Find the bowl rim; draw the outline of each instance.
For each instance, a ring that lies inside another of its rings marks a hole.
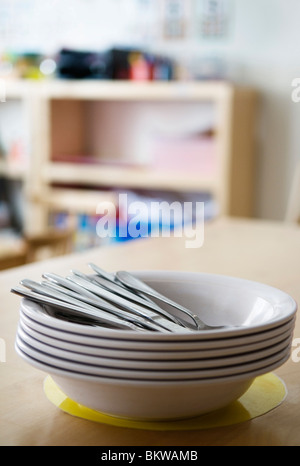
[[[296,320],[295,316],[283,324],[270,329],[248,335],[238,335],[222,338],[200,338],[197,340],[178,340],[162,341],[153,339],[144,341],[140,340],[118,338],[106,336],[91,334],[76,333],[72,331],[51,327],[34,319],[35,316],[30,317],[25,313],[23,309],[19,309],[20,319],[24,319],[31,326],[38,329],[42,334],[51,335],[55,338],[62,339],[69,342],[80,341],[80,344],[91,344],[99,342],[107,348],[124,348],[124,344],[127,349],[139,351],[141,350],[156,351],[162,351],[167,348],[172,351],[178,351],[179,346],[187,351],[204,348],[227,348],[229,344],[233,347],[243,346],[247,340],[248,343],[257,343],[278,335],[288,330],[293,332]]]
[[[91,354],[85,354],[80,352],[57,347],[39,341],[27,334],[25,330],[19,325],[17,334],[23,342],[34,349],[43,353],[47,353],[56,358],[63,359],[90,365],[105,366],[111,369],[118,369],[124,366],[128,369],[139,369],[163,371],[174,370],[179,371],[189,369],[220,368],[224,366],[236,366],[244,363],[257,361],[273,354],[286,348],[287,344],[291,344],[292,338],[290,334],[288,336],[277,343],[264,348],[239,354],[224,356],[223,355],[212,357],[200,357],[193,359],[188,358],[180,360],[169,359],[166,357],[154,360],[151,359],[143,360],[131,358],[124,358]]]
[[[86,354],[95,354],[94,351],[98,354],[109,354],[109,357],[117,357],[124,359],[154,360],[162,358],[162,354],[172,360],[196,359],[206,354],[208,358],[224,356],[226,357],[260,350],[278,343],[292,334],[291,326],[286,329],[282,326],[282,333],[269,336],[261,340],[249,343],[244,340],[239,345],[231,346],[227,344],[223,346],[215,348],[209,347],[203,347],[196,349],[177,348],[172,350],[168,349],[157,350],[156,348],[143,350],[140,348],[130,348],[124,347],[120,348],[103,346],[101,342],[97,345],[94,341],[94,344],[88,343],[80,343],[69,340],[64,340],[48,335],[30,327],[27,320],[21,316],[19,320],[19,324],[26,333],[42,343],[59,348]]]
[[[45,375],[56,376],[89,383],[102,384],[113,386],[130,387],[134,385],[140,387],[144,387],[161,389],[162,387],[166,388],[179,387],[206,385],[211,385],[238,382],[243,380],[254,379],[259,376],[271,372],[281,366],[290,359],[290,355],[286,354],[283,358],[272,364],[253,371],[245,372],[237,375],[208,378],[193,380],[162,381],[160,380],[154,381],[150,380],[126,379],[108,377],[104,377],[82,374],[57,368],[52,366],[47,365],[36,360],[25,354],[15,343],[15,350],[21,358],[35,368],[45,373]]]
[[[251,325],[246,327],[239,326],[222,329],[217,329],[201,331],[192,331],[189,333],[160,333],[144,332],[140,333],[131,331],[121,330],[116,330],[100,327],[88,327],[80,324],[59,320],[50,316],[44,315],[36,315],[36,319],[50,326],[53,324],[55,329],[59,323],[59,328],[68,330],[78,334],[80,330],[85,334],[128,340],[133,339],[136,341],[171,341],[173,340],[182,342],[187,341],[198,341],[200,335],[202,340],[214,338],[227,338],[237,336],[243,336],[264,331],[282,325],[294,316],[297,312],[298,306],[295,300],[287,293],[279,289],[269,285],[242,278],[235,277],[224,275],[193,272],[163,271],[152,271],[135,271],[131,272],[141,278],[149,280],[157,279],[175,283],[174,280],[187,281],[191,282],[192,279],[213,280],[221,281],[228,284],[231,283],[247,288],[251,287],[262,292],[268,293],[277,297],[276,305],[277,309],[281,304],[284,308],[284,314],[280,317],[274,319],[262,324]],[[31,301],[26,298],[21,298],[21,308],[33,317],[32,307],[38,308],[40,305]]]
[[[148,370],[120,368],[112,367],[94,366],[87,364],[58,358],[47,353],[44,353],[31,347],[23,341],[17,333],[16,340],[16,344],[22,351],[40,362],[74,372],[81,372],[89,375],[93,375],[103,377],[138,378],[145,380],[186,380],[197,379],[212,378],[211,373],[217,373],[213,377],[227,376],[258,369],[267,365],[274,363],[283,358],[286,354],[290,354],[290,341],[281,351],[277,351],[271,355],[262,359],[231,366],[223,367],[213,367],[202,369],[203,368],[184,370],[174,370],[164,371],[152,369]]]

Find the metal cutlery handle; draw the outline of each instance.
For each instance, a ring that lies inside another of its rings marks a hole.
[[[21,288],[16,287],[11,289],[11,292],[18,295],[40,304],[49,305],[53,307],[61,310],[71,317],[73,315],[82,316],[87,323],[92,322],[100,324],[104,324],[114,328],[117,328],[127,330],[131,329],[136,331],[141,329],[135,325],[127,321],[119,319],[113,316],[107,316],[103,315],[101,316],[98,314],[93,315],[89,313],[83,308],[70,304],[64,303],[56,299],[45,296],[39,295],[37,293],[21,289]],[[50,313],[45,312],[46,314]]]
[[[125,285],[131,289],[135,289],[141,292],[149,295],[154,298],[158,299],[175,308],[179,310],[190,317],[194,322],[197,329],[202,329],[207,327],[200,319],[197,315],[195,315],[189,310],[177,303],[171,300],[150,287],[146,284],[132,275],[127,272],[123,271],[118,271],[115,276]]]
[[[163,309],[154,302],[139,295],[132,290],[130,290],[122,285],[118,282],[109,281],[99,276],[95,277],[88,276],[77,270],[72,270],[73,275],[88,281],[107,290],[112,293],[114,293],[119,296],[149,309],[163,316],[169,320],[181,326],[183,326],[182,322],[174,316]]]
[[[106,313],[111,314],[122,320],[126,320],[131,323],[140,325],[150,330],[157,331],[161,329],[157,326],[137,316],[135,316],[125,311],[117,308],[100,299],[96,300],[93,300],[85,296],[76,295],[74,292],[72,296],[66,291],[61,291],[58,286],[51,283],[47,284],[48,283],[40,284],[30,280],[26,279],[21,281],[21,284],[32,290],[34,292],[53,298],[60,300],[68,304],[69,303],[80,307],[84,307],[85,311],[93,316],[103,315],[103,311]]]
[[[96,285],[88,280],[82,278],[77,276],[68,276],[68,280],[74,282],[78,285],[83,287],[101,297],[135,314],[145,318],[153,322],[162,327],[171,331],[184,331],[188,332],[188,329],[175,323],[164,317],[157,312],[152,311],[145,308],[134,303],[128,302],[128,300],[116,295],[108,290]]]

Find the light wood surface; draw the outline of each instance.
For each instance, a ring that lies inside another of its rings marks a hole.
[[[213,176],[208,177],[202,176],[197,173],[189,175],[185,177],[180,174],[165,173],[143,167],[120,167],[98,166],[78,164],[59,163],[59,170],[57,163],[48,163],[43,170],[43,179],[48,183],[74,183],[85,186],[122,186],[122,188],[137,189],[149,189],[174,190],[178,192],[196,192],[207,191],[213,194],[218,193],[218,184]],[[79,205],[77,210],[80,211]]]
[[[287,208],[285,221],[289,223],[298,223],[300,218],[300,160],[296,166],[290,191]]]
[[[35,81],[15,80],[6,80],[6,98],[19,98],[38,91],[44,97],[49,97],[57,99],[62,98],[93,100],[98,99],[113,100],[117,99],[122,100],[153,100],[151,99],[162,100],[187,99],[194,100],[195,98],[202,99],[212,99],[223,97],[231,88],[231,84],[218,81],[213,81],[201,82],[200,87],[198,82],[183,81],[163,82],[141,82],[122,80],[118,81],[104,80],[87,81],[83,80],[54,80],[40,81],[37,88]]]
[[[287,399],[277,408],[265,415],[248,422],[234,426],[187,432],[161,432],[134,430],[93,423],[62,413],[47,400],[43,391],[44,374],[25,363],[15,352],[14,343],[18,319],[19,298],[8,291],[23,278],[40,279],[42,272],[49,271],[66,274],[73,268],[88,272],[87,261],[96,262],[106,270],[113,271],[121,268],[129,270],[150,269],[180,270],[224,274],[262,282],[279,288],[290,294],[300,303],[300,230],[296,226],[265,222],[223,219],[206,225],[204,244],[200,249],[185,249],[185,238],[168,238],[147,239],[50,260],[0,273],[0,312],[1,326],[0,335],[6,346],[6,362],[0,363],[0,445],[83,445],[106,446],[210,446],[227,445],[300,446],[300,364],[291,359],[275,372],[284,380],[288,391]],[[300,324],[298,319],[294,337],[300,339]]]
[[[17,164],[9,164],[2,160],[0,160],[0,176],[2,175],[11,180],[26,180],[27,174],[27,169],[25,166],[21,166]]]

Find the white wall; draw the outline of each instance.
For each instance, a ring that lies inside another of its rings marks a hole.
[[[283,219],[296,160],[300,158],[300,133],[297,128],[300,123],[300,104],[293,103],[291,99],[291,82],[294,77],[300,76],[300,57],[299,53],[300,35],[299,19],[300,15],[300,0],[230,0],[232,4],[232,17],[228,37],[223,39],[205,40],[194,34],[195,3],[202,0],[185,0],[185,4],[191,7],[192,12],[186,39],[179,41],[167,41],[163,39],[162,30],[161,0],[63,0],[0,0],[0,52],[8,48],[14,50],[37,50],[51,54],[63,46],[83,48],[103,49],[112,45],[141,45],[159,52],[164,52],[179,59],[185,58],[194,61],[200,56],[214,55],[223,58],[228,65],[228,75],[236,81],[255,86],[261,94],[261,102],[258,123],[259,146],[257,182],[257,216],[273,219]]]

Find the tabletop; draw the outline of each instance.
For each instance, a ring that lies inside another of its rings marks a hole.
[[[10,289],[25,277],[39,280],[44,271],[66,274],[73,268],[89,271],[88,262],[94,262],[106,270],[175,270],[223,274],[257,281],[279,288],[289,294],[300,303],[300,228],[276,222],[241,219],[220,219],[205,224],[203,245],[198,248],[186,248],[185,238],[156,238],[142,239],[91,250],[20,267],[0,273],[0,340],[2,347],[0,366],[0,445],[9,446],[176,446],[300,446],[300,360],[292,357],[275,372],[285,383],[288,393],[283,403],[273,410],[264,415],[240,424],[203,430],[179,431],[157,431],[133,429],[97,423],[68,415],[50,403],[43,391],[44,373],[30,366],[15,353],[14,344],[19,316],[19,306],[20,298],[10,293]],[[295,342],[300,338],[300,324],[298,318],[294,334]]]

